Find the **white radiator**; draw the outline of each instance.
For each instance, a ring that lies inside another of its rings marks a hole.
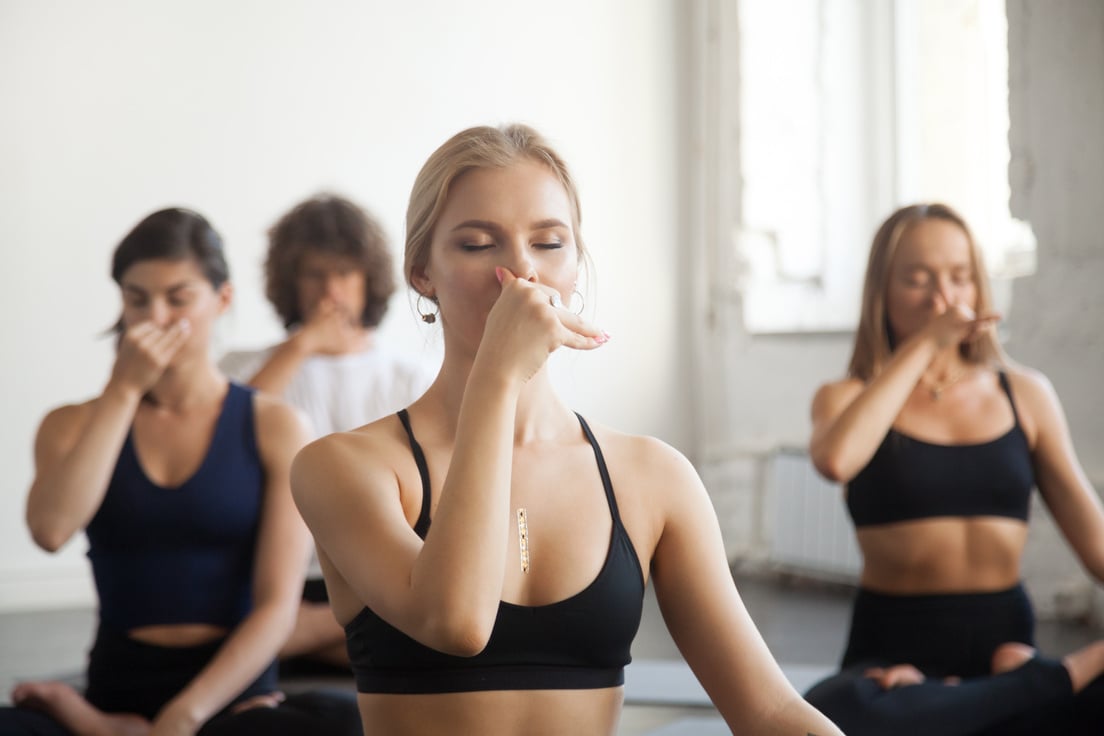
[[[780,449],[770,457],[767,483],[767,511],[770,525],[768,544],[770,562],[778,568],[827,580],[852,582],[857,580],[861,565],[861,556],[854,539],[853,528],[847,515],[841,487],[825,480],[817,474],[804,450]]]

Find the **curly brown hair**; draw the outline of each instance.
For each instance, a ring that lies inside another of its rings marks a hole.
[[[389,300],[396,287],[392,256],[385,232],[377,220],[361,207],[340,196],[322,193],[300,203],[282,217],[269,231],[269,247],[265,264],[266,295],[287,328],[302,322],[303,316],[300,311],[296,280],[301,259],[306,252],[321,252],[349,258],[358,263],[365,276],[365,304],[360,320],[364,327],[377,327],[387,311]]]

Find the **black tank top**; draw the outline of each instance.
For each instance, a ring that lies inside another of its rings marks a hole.
[[[631,662],[630,646],[640,624],[644,590],[642,568],[622,523],[602,453],[587,423],[579,416],[581,428],[592,446],[612,518],[611,538],[605,562],[594,580],[582,591],[562,601],[542,606],[524,606],[501,601],[493,630],[486,648],[474,657],[451,656],[420,644],[380,618],[366,607],[345,626],[347,646],[359,693],[419,694],[503,690],[608,688],[624,684],[624,666]],[[430,482],[425,457],[412,432],[405,409],[398,414],[407,433],[422,480],[422,508],[413,530],[424,540],[430,526]]]
[[[891,429],[869,463],[847,485],[847,506],[856,527],[938,517],[996,516],[1027,521],[1034,482],[1033,466],[1028,441],[1021,427],[1006,373],[999,372],[999,381],[1010,402],[1014,420],[1014,426],[1003,435],[987,442],[956,445],[942,445],[919,440]]]

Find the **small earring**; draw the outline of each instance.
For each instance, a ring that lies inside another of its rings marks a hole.
[[[433,297],[426,297],[419,293],[416,304],[416,309],[422,321],[427,324],[434,324],[437,320],[439,312],[439,306],[437,300]],[[423,311],[422,302],[425,298],[434,305],[435,309],[429,312]]]
[[[577,315],[581,315],[585,308],[585,300],[583,295],[576,286],[573,291],[571,298],[571,303],[573,304],[577,295],[579,303],[578,309],[571,309]]]

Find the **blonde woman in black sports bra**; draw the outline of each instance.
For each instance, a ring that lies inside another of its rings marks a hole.
[[[813,687],[806,697],[850,734],[1030,735],[1104,734],[1104,643],[1096,642],[1057,661],[1036,656],[1033,646],[1034,615],[1020,578],[1031,492],[1037,487],[1067,540],[1091,575],[1104,581],[1104,513],[1074,454],[1063,412],[1052,388],[1040,373],[1008,364],[991,328],[996,321],[980,254],[962,217],[942,204],[907,206],[890,216],[875,235],[866,277],[861,316],[848,378],[821,387],[813,402],[812,460],[822,475],[846,485],[847,502],[864,560],[842,672]]]
[[[640,617],[644,587],[651,576],[672,637],[734,732],[761,735],[841,734],[790,687],[749,618],[733,584],[711,503],[694,469],[680,454],[655,439],[631,436],[586,422],[557,399],[544,366],[556,349],[593,350],[609,338],[568,309],[584,254],[576,189],[563,162],[532,129],[517,126],[465,129],[436,150],[417,177],[408,209],[405,270],[425,320],[441,323],[445,352],[441,372],[426,394],[401,413],[353,431],[324,437],[301,452],[293,466],[293,494],[315,537],[334,612],[346,630],[365,732],[396,736],[436,734],[607,736],[616,732],[623,699],[623,670]]]

